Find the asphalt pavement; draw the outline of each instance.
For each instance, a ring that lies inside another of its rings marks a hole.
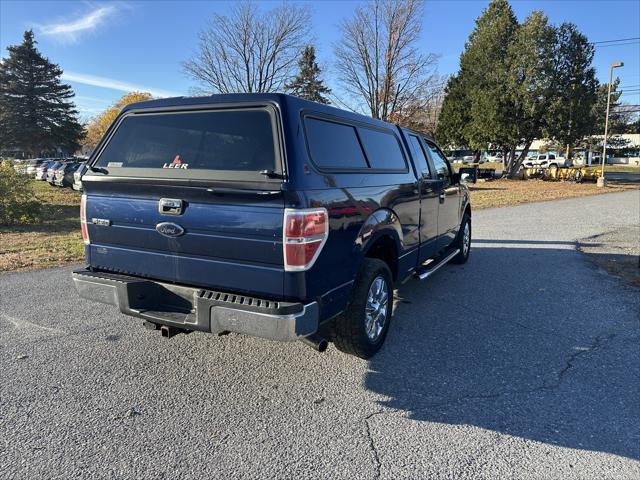
[[[373,479],[640,478],[640,292],[601,271],[576,250],[577,240],[640,222],[640,191],[626,192],[473,212],[474,243],[468,264],[447,266],[425,282],[409,281],[398,292],[395,314],[385,348],[369,362],[342,354],[332,347],[322,355],[300,343],[282,344],[236,335],[220,337],[198,333],[166,339],[143,328],[141,321],[121,315],[116,308],[81,300],[75,293],[68,268],[1,275],[0,280],[0,475],[2,479],[141,478],[288,478]]]

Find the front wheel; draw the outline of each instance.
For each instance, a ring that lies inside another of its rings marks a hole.
[[[460,229],[456,238],[456,239],[452,245],[460,251],[450,262],[457,264],[462,264],[466,263],[469,257],[471,244],[471,219],[469,214],[465,213],[462,220]]]
[[[382,347],[388,331],[392,312],[393,297],[392,274],[386,263],[381,260],[372,258],[365,258],[356,279],[350,302],[345,311],[333,321],[331,338],[335,345],[340,351],[357,356],[364,359],[369,359]]]

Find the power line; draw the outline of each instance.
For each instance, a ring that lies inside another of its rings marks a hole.
[[[595,45],[594,44],[595,48],[614,47],[624,46],[631,45],[639,44],[640,42],[640,41],[629,41],[631,42],[621,43],[612,44],[600,45]]]
[[[626,38],[618,39],[601,41],[591,42],[589,43],[595,44],[593,45],[610,43],[625,41],[634,40],[640,40],[640,37],[628,37],[630,38]]]

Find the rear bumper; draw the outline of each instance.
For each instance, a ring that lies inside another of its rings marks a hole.
[[[279,341],[293,341],[313,334],[318,330],[319,316],[319,307],[316,301],[306,304],[273,301],[224,292],[215,291],[164,283],[138,277],[102,272],[92,272],[85,269],[74,271],[72,275],[76,289],[83,298],[117,306],[122,313],[156,323],[191,330],[196,330],[214,333],[229,331]]]

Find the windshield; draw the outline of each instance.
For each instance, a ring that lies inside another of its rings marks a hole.
[[[97,160],[95,166],[107,169],[111,174],[115,169],[119,175],[129,169],[147,169],[149,175],[184,177],[194,170],[204,171],[249,172],[253,174],[266,170],[277,171],[272,115],[265,109],[245,109],[241,110],[228,110],[137,114],[125,116]]]

